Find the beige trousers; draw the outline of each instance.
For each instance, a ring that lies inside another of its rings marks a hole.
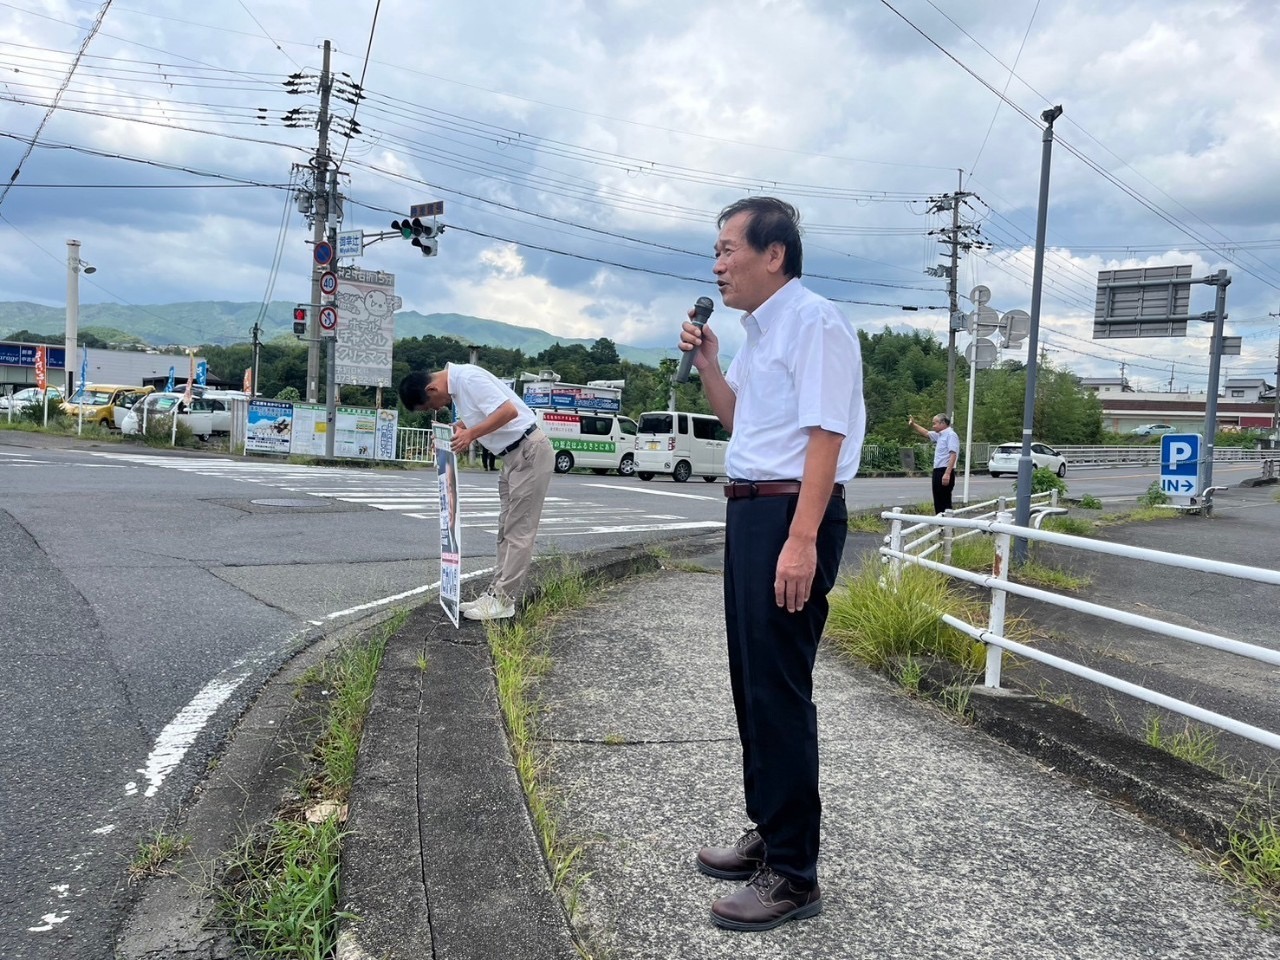
[[[536,534],[550,480],[554,470],[554,452],[550,442],[539,428],[528,436],[518,448],[505,456],[498,482],[500,505],[496,554],[496,566],[491,588],[497,594],[518,602],[523,582],[532,562]]]

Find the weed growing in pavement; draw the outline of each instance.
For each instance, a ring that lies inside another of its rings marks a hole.
[[[1144,739],[1147,744],[1222,776],[1230,775],[1229,766],[1220,756],[1217,733],[1185,721],[1182,730],[1169,733],[1165,732],[1160,715],[1150,713],[1144,721]]]
[[[293,820],[276,820],[243,840],[227,864],[218,893],[219,911],[228,919],[239,942],[253,947],[257,956],[322,958],[334,955],[338,921],[348,916],[337,910],[341,827],[335,815],[316,824]]]
[[[1080,498],[1078,505],[1081,509],[1100,510],[1104,507],[1100,499],[1090,494],[1086,494]]]
[[[1139,505],[1145,507],[1152,507],[1170,502],[1170,497],[1162,490],[1158,481],[1152,481],[1145,493],[1138,498]]]
[[[1097,527],[1111,526],[1134,522],[1146,522],[1169,519],[1171,511],[1152,505],[1145,505],[1132,510],[1125,511],[1104,515],[1093,521]]]
[[[1218,863],[1218,868],[1226,879],[1244,888],[1252,898],[1251,910],[1265,928],[1270,928],[1280,914],[1280,827],[1274,820],[1260,819],[1255,828],[1230,833],[1228,854]]]
[[[129,864],[128,873],[130,880],[135,882],[148,877],[164,874],[164,864],[177,855],[186,851],[192,845],[190,836],[170,834],[159,828],[149,837],[140,840],[134,856]]]
[[[968,571],[988,571],[992,568],[995,554],[993,538],[989,535],[979,533],[953,541],[951,551],[951,565]]]
[[[551,668],[549,649],[550,629],[558,615],[585,606],[591,597],[590,586],[578,567],[566,558],[554,558],[558,568],[542,582],[538,596],[515,620],[488,622],[487,631],[495,671],[498,697],[509,735],[515,767],[525,793],[534,824],[549,866],[553,888],[562,899],[571,920],[577,917],[581,888],[587,877],[576,864],[584,848],[582,844],[562,835],[554,811],[554,794],[549,782],[547,758],[539,751],[538,724],[542,708],[537,696],[537,683]],[[580,955],[590,958],[583,943],[577,944]]]
[[[1032,561],[1027,561],[1013,570],[1012,577],[1016,582],[1057,590],[1080,590],[1092,583],[1090,578],[1073,574],[1069,572]]]
[[[353,783],[358,749],[378,669],[389,638],[402,626],[409,613],[400,609],[367,635],[346,644],[335,656],[309,669],[298,681],[299,694],[308,687],[322,687],[327,693],[328,713],[314,751],[318,771],[302,786],[304,804],[294,806],[243,839],[226,861],[216,892],[219,912],[228,922],[238,940],[253,947],[261,956],[329,957],[334,951],[340,913],[337,909],[340,850],[345,807]],[[307,799],[323,799],[309,811],[320,822],[309,822],[304,807]]]

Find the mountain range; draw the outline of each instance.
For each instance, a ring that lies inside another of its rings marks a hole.
[[[274,301],[263,312],[261,303],[203,301],[154,305],[82,304],[79,309],[78,330],[91,332],[107,342],[142,343],[152,347],[215,345],[221,346],[251,342],[254,322],[262,322],[261,340],[292,339],[292,302]],[[559,337],[535,328],[522,327],[499,321],[450,313],[426,314],[403,310],[396,313],[396,338],[432,336],[457,338],[471,344],[521,350],[531,357],[556,344],[592,346],[596,340]],[[44,335],[56,335],[65,332],[66,309],[21,302],[0,302],[0,341],[22,330]],[[662,358],[676,355],[676,348],[644,348],[615,343],[620,358],[655,367]]]

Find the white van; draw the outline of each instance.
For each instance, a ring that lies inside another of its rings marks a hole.
[[[555,472],[565,474],[576,466],[592,469],[599,476],[615,469],[621,476],[631,476],[634,471],[634,440],[637,430],[637,424],[628,418],[609,412],[565,409],[547,410],[538,408],[533,411],[541,430],[550,440],[555,451]]]
[[[684,482],[694,475],[701,475],[706,482],[713,482],[724,473],[725,454],[730,436],[716,417],[703,414],[663,411],[641,413],[635,444],[635,471],[641,480],[651,480],[656,473],[670,474],[675,482]]]

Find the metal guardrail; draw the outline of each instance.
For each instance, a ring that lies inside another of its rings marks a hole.
[[[396,452],[395,460],[399,461],[429,464],[434,464],[434,439],[432,430],[423,428],[397,427]]]
[[[1008,581],[1012,539],[1016,537],[1084,551],[1280,586],[1280,571],[1270,570],[1106,542],[1013,525],[1011,512],[1001,510],[993,520],[942,516],[927,518],[890,511],[880,515],[891,522],[890,543],[879,551],[890,567],[887,589],[899,580],[905,565],[921,566],[991,590],[988,627],[981,627],[940,612],[941,621],[987,646],[984,686],[999,689],[1003,654],[1007,651],[1273,748],[1280,751],[1280,735],[1017,642],[1004,635],[1006,597],[1012,594],[1143,629],[1174,639],[1216,649],[1280,667],[1280,651],[1029,586]],[[991,574],[969,572],[929,558],[926,552],[912,549],[922,538],[904,542],[904,535],[925,525],[986,533],[995,536],[995,557]]]

